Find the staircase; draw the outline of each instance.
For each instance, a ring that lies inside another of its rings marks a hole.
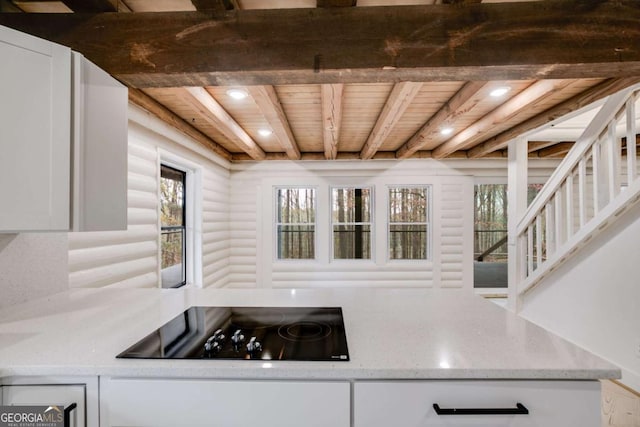
[[[638,334],[640,290],[638,285],[640,254],[640,184],[636,147],[640,122],[640,84],[609,97],[567,155],[528,208],[518,205],[521,220],[510,226],[510,259],[509,306],[521,316],[610,361],[621,368],[623,385],[640,391],[640,338]],[[513,187],[517,190],[526,179],[526,169],[514,167],[512,171],[520,173]],[[522,203],[517,195],[523,192],[514,190],[514,201]],[[514,153],[523,148],[514,144]],[[523,158],[514,154],[516,160]]]
[[[640,107],[640,84],[611,95],[529,207],[516,227],[516,257],[509,262],[516,262],[516,295],[521,298],[553,271],[594,237],[615,221],[617,217],[640,199],[640,183],[636,148],[640,123],[636,112]]]

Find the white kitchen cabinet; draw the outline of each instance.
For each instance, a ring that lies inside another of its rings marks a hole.
[[[72,52],[73,76],[73,102],[72,129],[73,153],[72,168],[73,172],[72,231],[92,231],[127,230],[127,175],[128,127],[127,122],[128,100],[128,89],[105,72],[78,53]]]
[[[102,378],[100,386],[100,411],[101,427],[140,426],[168,427],[183,426],[222,426],[307,427],[350,427],[350,386],[349,382],[244,381],[240,380],[148,379]]]
[[[126,229],[127,127],[127,89],[106,73],[69,48],[0,26],[0,129],[0,232],[45,231],[92,231]]]
[[[0,26],[0,57],[2,61],[0,68],[0,199],[2,204],[0,211],[0,229],[4,231],[39,230],[65,230],[69,228],[70,185],[71,109],[71,50],[65,47]]]
[[[394,426],[411,427],[436,426],[458,427],[469,426],[518,427],[577,426],[584,427],[598,427],[600,423],[600,383],[595,381],[471,381],[448,380],[444,381],[390,381],[356,382],[354,388],[354,427],[383,427]],[[496,408],[516,408],[517,403],[521,403],[530,413],[525,415],[438,415],[432,405],[437,404],[443,409]]]
[[[72,404],[76,404],[76,408],[70,412],[70,427],[86,427],[86,421],[85,385],[6,385],[1,387],[2,391],[2,405],[23,405],[62,406],[66,408]]]

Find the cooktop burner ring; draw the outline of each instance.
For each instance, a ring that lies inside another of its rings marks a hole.
[[[314,321],[300,321],[297,322],[286,324],[279,327],[278,331],[278,335],[285,340],[297,342],[306,342],[322,340],[332,334],[332,327],[326,323]]]

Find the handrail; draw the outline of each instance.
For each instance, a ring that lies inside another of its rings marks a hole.
[[[537,214],[549,201],[563,184],[565,180],[592,146],[606,129],[610,121],[614,119],[631,94],[640,88],[640,85],[635,85],[611,96],[579,138],[560,164],[555,170],[547,182],[536,196],[523,217],[518,224],[517,229],[518,235],[531,224]]]
[[[507,234],[497,242],[495,243],[490,247],[475,258],[476,261],[483,261],[484,257],[492,253],[505,244],[508,240],[508,234]]]
[[[518,273],[517,293],[523,294],[579,247],[608,225],[612,215],[618,215],[640,199],[640,178],[637,173],[636,147],[634,143],[628,144],[626,167],[624,171],[621,133],[629,141],[635,141],[637,133],[636,103],[640,96],[640,83],[610,96],[536,197],[516,226],[517,255],[515,260]],[[623,173],[626,178],[626,190],[621,185]],[[625,122],[627,127],[621,128]]]
[[[548,257],[542,267],[536,269],[518,285],[518,293],[523,294],[527,292],[549,272],[565,260],[567,256],[573,253],[575,249],[592,238],[594,234],[603,230],[609,225],[609,219],[613,216],[618,216],[628,207],[640,201],[640,180],[636,180],[632,186],[628,188],[628,191],[623,192],[616,202],[610,204],[601,211],[600,214],[577,232],[567,241],[560,246],[552,255]]]

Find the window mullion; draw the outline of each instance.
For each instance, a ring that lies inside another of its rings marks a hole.
[[[372,235],[372,189],[368,187],[333,187],[330,192],[331,204],[331,227],[332,259],[371,259]]]

